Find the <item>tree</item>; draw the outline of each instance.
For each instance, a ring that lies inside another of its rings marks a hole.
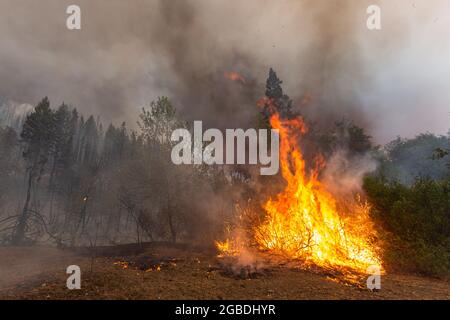
[[[123,122],[120,128],[115,128],[114,125],[110,124],[105,134],[104,140],[103,151],[103,157],[105,161],[114,163],[120,160],[124,154],[128,147],[129,143],[129,138],[128,136],[125,122]]]
[[[173,243],[177,240],[176,214],[177,204],[177,198],[180,194],[179,186],[183,184],[184,177],[175,173],[180,168],[175,168],[171,161],[170,155],[173,144],[171,140],[171,135],[174,130],[183,127],[182,123],[177,117],[176,111],[167,97],[159,97],[157,100],[152,102],[149,110],[143,109],[140,118],[139,125],[141,132],[141,139],[145,145],[144,158],[147,158],[150,167],[148,176],[150,179],[149,183],[159,187],[154,187],[150,196],[154,201],[159,203],[159,213],[166,221]]]
[[[176,110],[167,97],[158,97],[157,101],[152,101],[149,110],[143,109],[141,115],[139,116],[140,120],[138,123],[140,130],[141,128],[142,139],[148,143],[157,144],[161,146],[171,146],[170,138],[173,130],[183,127],[184,125],[177,117]]]
[[[54,114],[54,120],[55,125],[54,130],[54,143],[52,148],[51,153],[53,160],[52,166],[50,174],[49,185],[50,189],[53,189],[54,177],[58,169],[67,168],[70,164],[72,156],[72,142],[74,133],[74,129],[72,121],[72,116],[69,110],[68,106],[63,103]]]
[[[80,137],[78,159],[80,163],[87,166],[91,165],[95,165],[98,157],[99,133],[97,123],[92,115],[91,115],[85,123],[81,122],[79,131]]]
[[[11,185],[13,179],[17,172],[19,168],[18,162],[17,160],[19,152],[18,143],[19,145],[17,134],[15,130],[9,127],[4,128],[0,127],[0,181],[3,183],[0,183],[0,201],[7,197],[7,192]]]
[[[366,134],[363,128],[356,126],[351,120],[343,119],[343,120],[336,122],[334,131],[332,134],[334,138],[334,149],[347,149],[351,155],[360,155],[364,154],[368,152],[374,148],[371,141],[372,137]]]
[[[292,101],[288,95],[284,94],[281,85],[283,83],[278,77],[275,71],[271,68],[270,68],[268,77],[266,83],[266,88],[265,95],[267,99],[267,103],[265,103],[263,110],[263,115],[268,118],[274,111],[279,114],[281,118],[289,119],[293,117],[294,115],[292,111]],[[276,110],[271,110],[274,108]]]
[[[15,130],[9,127],[4,128],[0,127],[0,150],[3,152],[0,152],[0,177],[5,177],[10,174],[11,169],[14,167],[14,162],[15,158],[14,154],[16,149],[18,145],[18,140],[17,135]]]
[[[50,102],[46,96],[36,107],[34,111],[27,116],[20,136],[26,148],[23,156],[27,164],[27,188],[26,197],[22,212],[19,216],[16,228],[12,238],[12,243],[17,244],[22,244],[25,239],[25,233],[27,225],[27,221],[29,216],[29,208],[32,188],[34,184],[40,180],[49,156],[54,147],[55,121],[55,114],[50,108]]]
[[[442,159],[447,156],[450,155],[450,149],[436,148],[433,154],[432,159],[434,160],[438,160]],[[446,165],[450,170],[450,163],[447,163]]]
[[[385,150],[387,155],[386,159],[382,164],[381,170],[382,174],[386,176],[408,185],[413,184],[417,177],[427,177],[436,180],[444,179],[448,177],[449,173],[444,153],[437,153],[436,150],[439,149],[444,151],[450,148],[450,136],[436,136],[430,133],[426,133],[418,135],[414,138],[408,139],[397,138],[386,145]],[[440,157],[442,154],[444,157]]]

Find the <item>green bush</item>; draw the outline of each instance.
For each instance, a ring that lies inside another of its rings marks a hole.
[[[392,270],[414,272],[436,276],[448,276],[450,263],[450,179],[439,181],[427,179],[417,179],[413,185],[409,187],[396,182],[388,182],[378,177],[367,177],[364,182],[364,188],[369,199],[373,206],[372,213],[373,218],[382,226],[382,232],[385,245],[384,261],[387,268]]]

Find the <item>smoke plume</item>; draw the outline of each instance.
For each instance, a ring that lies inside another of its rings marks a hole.
[[[65,101],[83,112],[100,115],[105,121],[126,121],[133,127],[140,109],[159,95],[168,95],[182,114],[190,120],[203,120],[207,125],[219,127],[236,127],[253,125],[254,103],[264,92],[264,83],[269,67],[273,67],[284,82],[284,90],[294,99],[295,107],[325,126],[338,118],[349,117],[365,128],[382,144],[397,135],[410,136],[427,130],[444,134],[448,128],[449,75],[443,71],[448,69],[450,48],[444,39],[450,24],[450,5],[444,0],[361,1],[263,0],[234,1],[148,0],[77,0],[82,11],[82,31],[69,31],[66,27],[66,8],[74,1],[62,0],[21,1],[1,0],[0,8],[0,95],[19,102],[35,104],[47,94],[55,106]],[[382,8],[382,31],[370,31],[366,28],[367,6],[376,3]],[[246,81],[232,81],[223,75],[227,72],[238,72]]]

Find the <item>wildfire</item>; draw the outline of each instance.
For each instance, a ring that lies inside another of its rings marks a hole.
[[[233,71],[230,72],[225,72],[224,74],[225,78],[226,78],[233,81],[238,81],[245,85],[246,81],[244,77],[238,73]]]
[[[319,179],[319,171],[326,164],[322,157],[317,157],[315,167],[310,174],[306,174],[306,165],[298,142],[302,135],[307,132],[307,127],[301,118],[286,120],[282,119],[275,113],[270,119],[271,127],[280,131],[280,155],[281,173],[286,182],[286,187],[282,192],[267,201],[263,207],[266,213],[264,220],[257,225],[253,226],[252,234],[259,249],[282,255],[290,259],[299,259],[308,264],[313,264],[323,267],[343,270],[350,269],[357,272],[366,273],[368,267],[382,265],[371,241],[374,231],[368,212],[369,206],[360,202],[345,201],[336,199]],[[237,255],[239,250],[234,244],[234,239],[228,240],[217,244],[218,249],[225,255]]]
[[[129,267],[129,263],[125,261],[117,261],[113,263],[114,265],[118,266],[123,269],[128,269]]]
[[[243,247],[239,244],[239,240],[235,239],[236,238],[230,239],[229,238],[222,242],[218,241],[215,242],[217,249],[221,252],[218,257],[229,256],[236,256],[240,255],[241,252]]]

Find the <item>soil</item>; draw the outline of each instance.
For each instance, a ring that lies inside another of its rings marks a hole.
[[[450,284],[447,280],[429,278],[413,275],[389,274],[382,276],[381,289],[374,292],[361,286],[351,285],[328,273],[302,269],[285,265],[271,265],[250,273],[230,272],[222,258],[217,257],[213,250],[165,244],[146,244],[141,246],[131,245],[108,247],[69,249],[61,249],[46,247],[0,247],[0,299],[137,299],[141,300],[172,299],[445,299],[450,300]],[[69,290],[66,286],[67,275],[66,268],[70,265],[79,265],[82,271],[80,290]]]

